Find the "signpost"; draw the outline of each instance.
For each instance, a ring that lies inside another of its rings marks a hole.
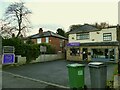
[[[2,71],[2,36],[0,34],[0,71]],[[0,89],[2,90],[2,72],[0,72]]]
[[[44,54],[44,58],[43,58],[45,62],[45,53],[47,50],[46,46],[40,46],[40,52]]]
[[[44,52],[45,54],[46,50],[46,46],[40,46],[40,52]]]
[[[3,46],[3,53],[14,53],[15,52],[15,48],[12,46]]]
[[[15,53],[15,48],[12,46],[3,46],[3,53],[2,60],[2,64],[13,64],[15,61],[15,56],[14,51]]]

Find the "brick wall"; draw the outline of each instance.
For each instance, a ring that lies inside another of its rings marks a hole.
[[[55,47],[57,53],[59,51],[64,52],[64,48],[67,43],[67,40],[62,39],[54,37],[50,37],[49,39],[49,43],[54,47]],[[62,47],[60,47],[60,41],[62,43]]]
[[[33,43],[34,41],[35,45],[37,43],[37,39],[31,39]]]
[[[60,39],[55,37],[49,37],[49,42],[54,48],[55,46],[56,52],[58,51],[61,51],[63,49],[61,48],[60,47]]]
[[[46,42],[45,38],[42,38],[41,40],[42,44],[44,42]]]

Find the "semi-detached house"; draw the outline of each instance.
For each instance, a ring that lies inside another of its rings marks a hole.
[[[29,38],[36,44],[44,43],[48,43],[48,44],[52,45],[53,49],[54,47],[56,51],[56,53],[61,52],[65,52],[65,45],[67,44],[68,40],[68,39],[51,31],[45,31],[44,33],[42,28],[40,28],[39,31],[39,33],[32,35],[27,38]]]
[[[113,26],[105,29],[99,29],[92,25],[87,24],[83,24],[85,25],[81,25],[78,29],[73,30],[69,32],[69,43],[67,45],[67,60],[80,61],[109,61],[118,62],[119,58],[120,44],[120,30],[118,24],[117,26]]]

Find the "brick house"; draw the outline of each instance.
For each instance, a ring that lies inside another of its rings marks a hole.
[[[118,62],[119,58],[120,44],[120,30],[119,25],[106,28],[107,29],[99,29],[92,25],[86,24],[82,25],[79,28],[69,32],[69,43],[67,45],[67,51],[66,56],[67,54],[67,60],[82,61],[109,61]]]
[[[29,38],[36,44],[44,43],[48,43],[51,44],[55,49],[57,54],[58,51],[59,52],[64,52],[65,48],[66,43],[67,45],[68,39],[51,31],[49,31],[43,32],[43,29],[41,28],[40,27],[39,31],[40,32],[34,35],[29,36],[28,38]]]

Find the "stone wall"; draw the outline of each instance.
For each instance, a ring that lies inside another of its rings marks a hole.
[[[36,60],[34,60],[30,63],[42,62],[51,61],[55,60],[64,59],[64,55],[62,54],[46,54],[44,55],[40,55],[37,59],[36,57]]]
[[[17,62],[18,65],[21,65],[26,64],[26,57],[17,56],[18,61]]]

